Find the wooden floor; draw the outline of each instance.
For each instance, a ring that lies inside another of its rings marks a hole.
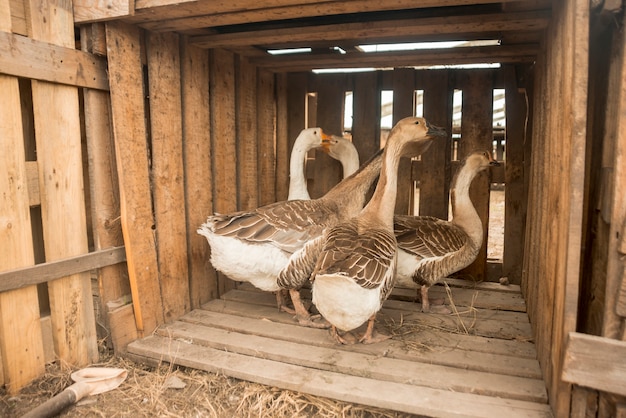
[[[291,316],[277,311],[274,296],[244,285],[161,328],[153,335],[130,344],[127,351],[132,359],[150,363],[165,361],[208,371],[216,371],[237,378],[301,392],[419,415],[441,417],[552,417],[538,361],[524,302],[517,285],[505,286],[494,283],[473,284],[449,278],[448,285],[431,288],[431,298],[443,297],[454,313],[446,315],[421,313],[419,304],[413,302],[416,292],[412,289],[396,289],[379,315],[377,329],[393,335],[391,340],[371,345],[338,346],[332,341],[327,331],[298,326]],[[303,298],[310,295],[304,290]]]

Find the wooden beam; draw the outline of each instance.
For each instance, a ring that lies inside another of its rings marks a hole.
[[[510,31],[544,30],[549,21],[550,12],[540,12],[502,13],[424,18],[399,19],[338,24],[331,24],[320,26],[302,26],[287,28],[278,28],[219,34],[203,35],[191,37],[191,42],[205,48],[225,48],[252,45],[305,45],[319,41],[332,42],[336,41],[381,42],[394,38],[396,42],[403,38],[414,41],[422,37],[442,36],[454,34],[456,38],[471,34],[500,33]]]
[[[414,116],[415,110],[414,95],[415,97],[415,82],[416,74],[414,69],[406,68],[395,68],[392,75],[393,91],[393,112],[392,119],[394,125],[405,117]],[[414,183],[411,177],[411,158],[407,157],[402,157],[399,163],[397,174],[397,194],[395,208],[395,214],[409,215],[413,215],[413,209]]]
[[[134,14],[134,0],[73,0],[72,3],[75,23],[88,23],[97,21],[110,20],[116,18],[125,17]]]
[[[626,364],[624,360],[626,356],[626,342],[607,338],[574,332],[570,332],[565,348],[562,376],[562,381],[619,395],[626,396]]]
[[[101,57],[78,50],[6,32],[0,30],[0,73],[38,80],[45,81],[79,87],[84,87],[102,90],[108,90],[107,61]]]
[[[387,68],[391,65],[397,67],[410,66],[414,67],[438,65],[485,63],[506,63],[533,62],[539,48],[538,44],[519,44],[512,45],[469,47],[392,52],[365,53],[356,51],[351,51],[344,54],[337,53],[280,55],[276,56],[251,57],[250,62],[260,67],[267,68],[275,72],[305,71],[320,68]]]
[[[28,286],[47,282],[67,276],[113,265],[126,261],[125,246],[121,246],[96,251],[82,255],[75,256],[22,268],[5,271],[0,273],[0,292],[18,289]]]

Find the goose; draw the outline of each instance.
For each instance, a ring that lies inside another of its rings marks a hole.
[[[376,314],[389,294],[394,281],[397,256],[397,245],[393,230],[393,221],[397,187],[397,174],[400,158],[409,152],[413,155],[421,154],[429,147],[434,137],[446,135],[443,130],[430,125],[423,118],[409,117],[399,121],[391,131],[383,153],[383,161],[379,180],[371,200],[358,214],[327,229],[323,235],[311,241],[294,255],[285,269],[279,273],[278,282],[281,287],[289,288],[298,287],[309,277],[312,282],[313,303],[321,314],[331,325],[331,336],[340,344],[352,343],[339,334],[338,330],[351,331],[368,321],[367,329],[359,341],[368,344],[389,338],[381,334],[375,337],[373,331]]]
[[[376,154],[353,174],[336,185],[321,198],[309,200],[290,200],[277,202],[248,211],[244,211],[227,214],[215,214],[208,217],[206,222],[199,227],[197,232],[206,237],[211,249],[211,262],[214,267],[235,281],[248,282],[261,290],[275,292],[279,310],[293,314],[301,325],[313,327],[326,328],[327,324],[315,322],[304,306],[300,298],[299,287],[288,288],[294,307],[293,311],[285,305],[281,289],[277,284],[278,273],[286,266],[291,256],[307,242],[321,235],[325,228],[332,226],[357,214],[364,206],[367,191],[379,174],[382,161],[382,151]]]
[[[431,286],[449,275],[466,267],[476,259],[483,242],[483,229],[482,222],[469,196],[470,185],[477,175],[491,166],[500,166],[488,150],[470,153],[463,161],[452,182],[451,189],[452,221],[447,221],[435,217],[396,215],[394,219],[394,231],[398,244],[398,267],[396,277],[397,285],[410,286],[417,282],[422,303],[422,312],[430,312],[430,304],[427,293]],[[450,312],[444,307],[441,312]]]

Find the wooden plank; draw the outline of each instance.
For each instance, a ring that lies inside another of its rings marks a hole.
[[[346,74],[327,74],[325,75],[318,75],[315,80],[315,84],[317,93],[317,122],[313,125],[309,124],[307,127],[317,126],[323,129],[325,133],[338,135],[342,136],[344,129],[343,119],[345,98]],[[315,168],[313,176],[313,182],[310,195],[313,199],[321,197],[323,195],[335,185],[340,182],[343,176],[341,164],[322,151],[316,149],[315,154]]]
[[[0,227],[0,271],[4,271],[34,264],[34,255],[32,241],[26,169],[19,86],[17,78],[1,74],[0,79],[0,147],[4,151],[0,153],[0,188],[3,192],[0,196],[0,212],[2,216]],[[36,286],[30,286],[23,289],[0,293],[0,385],[6,385],[9,394],[15,394],[32,380],[44,374],[44,355],[37,290]],[[0,2],[0,30],[10,30],[10,18],[8,1],[4,0]],[[0,278],[0,285],[6,282]]]
[[[48,42],[9,33],[5,31],[0,31],[0,73],[43,81],[102,90],[109,90],[106,59],[66,46],[60,46]]]
[[[40,180],[42,219],[46,260],[52,261],[88,252],[87,232],[82,164],[80,109],[77,88],[40,81],[32,81],[33,106]],[[82,366],[96,361],[98,357],[93,301],[89,274],[80,273],[50,282],[48,286],[55,351],[61,361],[74,366]],[[75,43],[72,12],[69,4],[52,4],[46,1],[31,0],[30,9],[39,12],[30,16],[30,34],[33,39],[52,43],[62,47],[73,48]]]
[[[365,162],[380,149],[380,122],[381,104],[380,72],[366,72],[355,74],[353,78],[353,107],[352,134],[352,140],[359,153],[361,162]]]
[[[204,237],[195,232],[213,211],[212,156],[211,144],[207,133],[211,131],[209,92],[209,51],[191,46],[186,42],[182,42],[181,58],[182,116],[185,188],[185,202],[193,201],[193,205],[186,204],[187,242],[189,257],[189,284],[191,309],[195,308],[218,296],[217,275],[209,262],[210,256],[210,249]]]
[[[151,149],[151,174],[155,221],[156,221],[157,256],[159,271],[159,281],[166,323],[175,319],[190,310],[188,271],[187,235],[185,212],[180,209],[181,202],[185,201],[183,162],[181,86],[179,35],[170,33],[159,34],[149,33],[146,40],[149,85]]]
[[[275,185],[276,189],[275,196],[275,201],[286,200],[288,196],[289,178],[289,150],[291,149],[289,145],[290,138],[289,133],[293,128],[293,120],[289,116],[297,106],[289,102],[293,90],[289,88],[289,79],[287,74],[278,74],[276,78],[276,132],[275,155]],[[298,109],[303,114],[302,109]]]
[[[276,128],[277,112],[275,100],[278,100],[275,93],[276,82],[274,74],[260,69],[257,74],[257,102],[256,102],[258,154],[258,205],[263,206],[276,201],[276,149],[275,145],[277,137],[275,133]]]
[[[134,0],[74,0],[72,3],[75,23],[87,23],[129,16],[134,15]]]
[[[239,206],[240,210],[249,210],[257,208],[259,195],[258,190],[258,164],[257,111],[256,107],[257,97],[257,78],[256,67],[251,66],[246,58],[237,56],[235,65],[236,73],[236,103],[237,157],[238,185],[237,189]]]
[[[520,31],[539,31],[545,29],[550,19],[550,12],[535,11],[531,12],[474,14],[459,16],[428,17],[346,23],[326,24],[322,26],[306,26],[253,30],[240,32],[193,36],[190,41],[199,46],[209,48],[227,48],[236,46],[281,44],[282,45],[309,43],[316,41],[326,41],[330,42],[352,40],[361,43],[381,43],[392,38],[406,37],[407,41],[422,36],[447,35],[453,34],[458,37],[467,34]]]
[[[503,70],[505,75],[506,125],[505,203],[504,220],[504,239],[505,245],[503,253],[503,275],[508,277],[510,283],[519,284],[521,280],[521,274],[523,255],[526,213],[523,199],[524,177],[524,146],[527,112],[527,106],[525,94],[518,89],[516,67],[506,65]]]
[[[128,344],[138,338],[138,333],[136,328],[133,308],[132,304],[128,304],[114,309],[107,310],[108,321],[110,325],[112,343],[115,350],[116,354],[124,353]]]
[[[480,416],[499,417],[505,414],[510,417],[519,416],[551,416],[547,405],[461,393],[457,393],[421,387],[416,391],[414,386],[391,382],[382,385],[374,379],[343,375],[338,373],[306,368],[212,349],[156,336],[137,341],[129,345],[129,351],[137,356],[154,358],[158,356],[167,361],[209,371],[217,371],[238,378],[320,396],[330,397],[348,402],[363,404],[415,414],[445,416]],[[472,412],[468,414],[467,405],[471,405]]]
[[[415,80],[415,70],[410,68],[396,68],[393,72],[393,124],[406,117],[415,115],[414,102]],[[411,158],[405,157],[400,160],[397,176],[397,193],[395,209],[395,214],[413,214],[413,204],[414,182],[411,176]]]
[[[159,328],[156,334],[173,339],[181,339],[216,349],[280,362],[361,377],[365,377],[387,382],[405,383],[411,385],[450,390],[456,392],[469,393],[535,402],[547,403],[547,396],[543,382],[539,379],[531,379],[458,369],[454,367],[411,362],[391,358],[352,352],[334,347],[312,346],[306,343],[294,342],[213,328],[191,323],[177,321],[172,324]]]
[[[211,140],[213,175],[213,210],[222,213],[230,213],[238,210],[237,193],[232,192],[237,189],[237,165],[235,83],[235,62],[233,53],[220,49],[216,49],[211,52],[210,59],[210,96],[211,118]],[[218,274],[218,293],[222,294],[234,287],[234,283],[224,275]]]
[[[570,332],[565,348],[565,355],[563,363],[562,376],[563,381],[593,389],[619,395],[626,396],[626,364],[623,360],[626,356],[626,342],[574,332]]]
[[[36,284],[44,283],[64,277],[120,263],[126,260],[125,248],[122,246],[101,250],[97,250],[93,252],[77,256],[70,257],[31,266],[0,272],[0,291],[13,290]]]
[[[436,126],[445,128],[449,135],[445,138],[439,138],[434,141],[421,160],[421,174],[419,180],[419,216],[434,216],[448,221],[449,195],[450,183],[452,178],[451,169],[451,146],[453,92],[449,78],[451,73],[447,70],[437,72],[426,71],[422,74],[423,78],[424,102],[423,107],[426,120]]]
[[[474,71],[462,73],[460,77],[459,84],[463,92],[461,135],[461,139],[459,143],[460,161],[475,150],[491,150],[493,137],[493,82],[494,74],[490,71]],[[487,251],[489,208],[489,182],[488,175],[481,173],[474,180],[470,189],[470,197],[483,223],[483,244],[475,261],[459,273],[462,276],[469,276],[476,280],[480,281],[485,279]]]
[[[127,253],[127,262],[136,323],[140,335],[151,332],[164,321],[162,300],[158,282],[158,267],[153,228],[155,224],[152,211],[147,136],[145,121],[147,116],[144,106],[144,87],[141,57],[141,33],[139,29],[117,22],[106,23],[107,53],[111,78],[111,98],[113,129],[120,188],[122,230]]]
[[[451,278],[446,278],[445,281],[447,284],[453,287],[458,287],[474,289],[479,290],[484,290],[505,292],[520,293],[521,291],[521,286],[512,284],[507,285],[503,285],[499,283],[489,282],[472,282],[467,280]]]

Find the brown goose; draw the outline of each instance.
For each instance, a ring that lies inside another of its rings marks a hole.
[[[420,288],[423,312],[430,312],[430,304],[427,293],[431,286],[449,275],[466,267],[475,260],[482,245],[483,237],[482,223],[471,201],[469,194],[470,185],[475,177],[490,166],[500,165],[488,151],[473,152],[464,160],[451,185],[452,220],[448,221],[433,217],[421,216],[404,216],[396,215],[394,219],[394,231],[398,244],[399,251],[398,255],[397,284],[410,286],[414,281]]]
[[[217,214],[210,216],[197,232],[206,237],[211,247],[211,262],[215,268],[234,280],[248,282],[262,290],[276,292],[279,310],[294,313],[300,324],[315,327],[327,327],[327,325],[314,322],[300,300],[298,287],[289,289],[296,312],[285,307],[282,295],[276,281],[278,273],[286,266],[293,253],[298,250],[308,241],[320,236],[325,228],[332,226],[355,215],[363,208],[367,191],[379,174],[381,165],[381,153],[378,153],[362,166],[358,171],[335,186],[321,198],[310,200],[299,200],[283,201],[261,207],[254,210],[223,215]]]
[[[375,316],[390,292],[395,276],[397,251],[393,228],[393,215],[397,191],[397,172],[400,159],[410,151],[414,156],[426,150],[435,136],[445,135],[443,130],[430,126],[424,118],[409,117],[398,122],[391,131],[384,152],[380,178],[372,198],[359,214],[328,229],[323,236],[309,243],[293,257],[288,266],[279,276],[279,285],[290,288],[298,286],[310,276],[313,283],[313,301],[322,316],[332,324],[332,336],[339,343],[349,343],[344,337],[340,336],[337,330],[350,331],[369,321],[366,332],[359,340],[364,343],[372,343],[389,337],[373,334]]]

